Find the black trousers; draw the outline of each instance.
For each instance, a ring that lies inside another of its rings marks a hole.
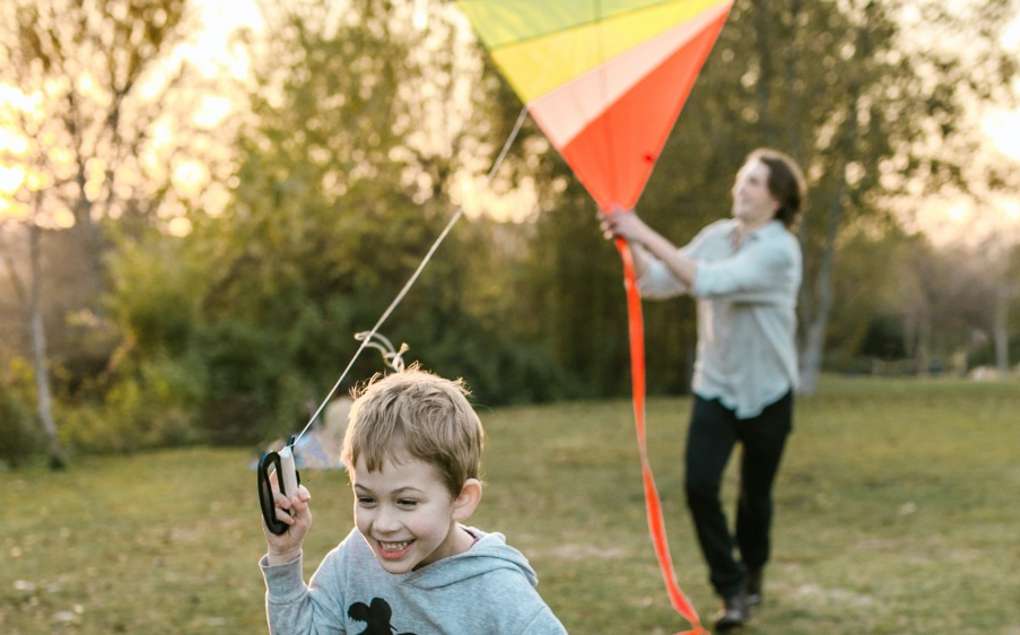
[[[758,416],[750,419],[739,419],[716,399],[708,400],[695,396],[687,439],[685,484],[687,500],[702,552],[709,567],[711,584],[721,597],[731,597],[741,590],[746,570],[762,568],[768,560],[770,549],[770,529],[773,509],[772,489],[787,437],[792,428],[793,397],[791,392],[769,406]],[[734,447],[739,442],[742,446],[735,537],[730,533],[720,499],[721,478]],[[734,546],[739,552],[739,561],[734,556]]]

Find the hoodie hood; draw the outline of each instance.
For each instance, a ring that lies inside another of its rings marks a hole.
[[[505,570],[523,575],[532,588],[538,585],[537,575],[525,556],[521,552],[507,544],[504,534],[497,532],[488,533],[473,527],[461,526],[476,538],[475,544],[465,552],[439,560],[414,571],[402,574],[391,574],[382,569],[363,535],[355,528],[347,539],[357,551],[364,550],[366,556],[371,559],[379,570],[409,585],[422,589],[435,589],[459,583],[474,577],[489,574],[497,570]]]
[[[264,561],[263,568],[268,589],[267,602],[271,633],[317,632],[378,633],[435,633],[439,634],[484,633],[488,635],[565,635],[564,628],[537,592],[537,576],[523,554],[507,544],[504,535],[461,526],[477,540],[463,553],[441,559],[408,573],[392,574],[383,568],[365,538],[356,528],[328,554],[307,586],[303,583],[301,559],[270,567]]]

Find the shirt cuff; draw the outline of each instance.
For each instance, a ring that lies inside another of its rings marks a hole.
[[[287,602],[292,601],[300,597],[306,589],[303,578],[303,559],[301,554],[289,562],[277,565],[268,565],[268,553],[259,560],[259,565],[264,577],[265,582],[270,600],[274,602]]]

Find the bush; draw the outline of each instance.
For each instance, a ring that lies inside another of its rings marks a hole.
[[[196,354],[202,357],[208,384],[198,424],[206,439],[216,444],[246,444],[263,440],[274,431],[284,387],[292,387],[297,380],[289,375],[292,361],[286,345],[272,329],[236,320],[224,320],[199,329],[195,347]]]
[[[15,358],[0,379],[0,461],[15,467],[43,448],[42,436],[36,423],[32,393],[32,375],[27,363],[22,358]]]
[[[136,369],[126,371],[115,380],[101,403],[85,402],[61,411],[62,436],[67,443],[76,448],[93,451],[129,451],[143,448],[193,443],[202,440],[203,436],[196,423],[198,410],[203,396],[203,374],[199,365],[187,359],[176,361],[165,356],[143,361]]]
[[[857,356],[868,358],[876,358],[884,361],[901,360],[908,357],[905,347],[906,339],[903,328],[903,319],[898,315],[878,314],[870,320],[867,331],[857,350]]]

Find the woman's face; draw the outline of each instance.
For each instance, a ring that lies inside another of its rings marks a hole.
[[[767,165],[758,159],[753,159],[745,164],[738,172],[732,190],[733,202],[732,215],[746,226],[757,227],[765,224],[773,218],[780,206],[779,202],[774,198],[768,188],[769,169]]]

